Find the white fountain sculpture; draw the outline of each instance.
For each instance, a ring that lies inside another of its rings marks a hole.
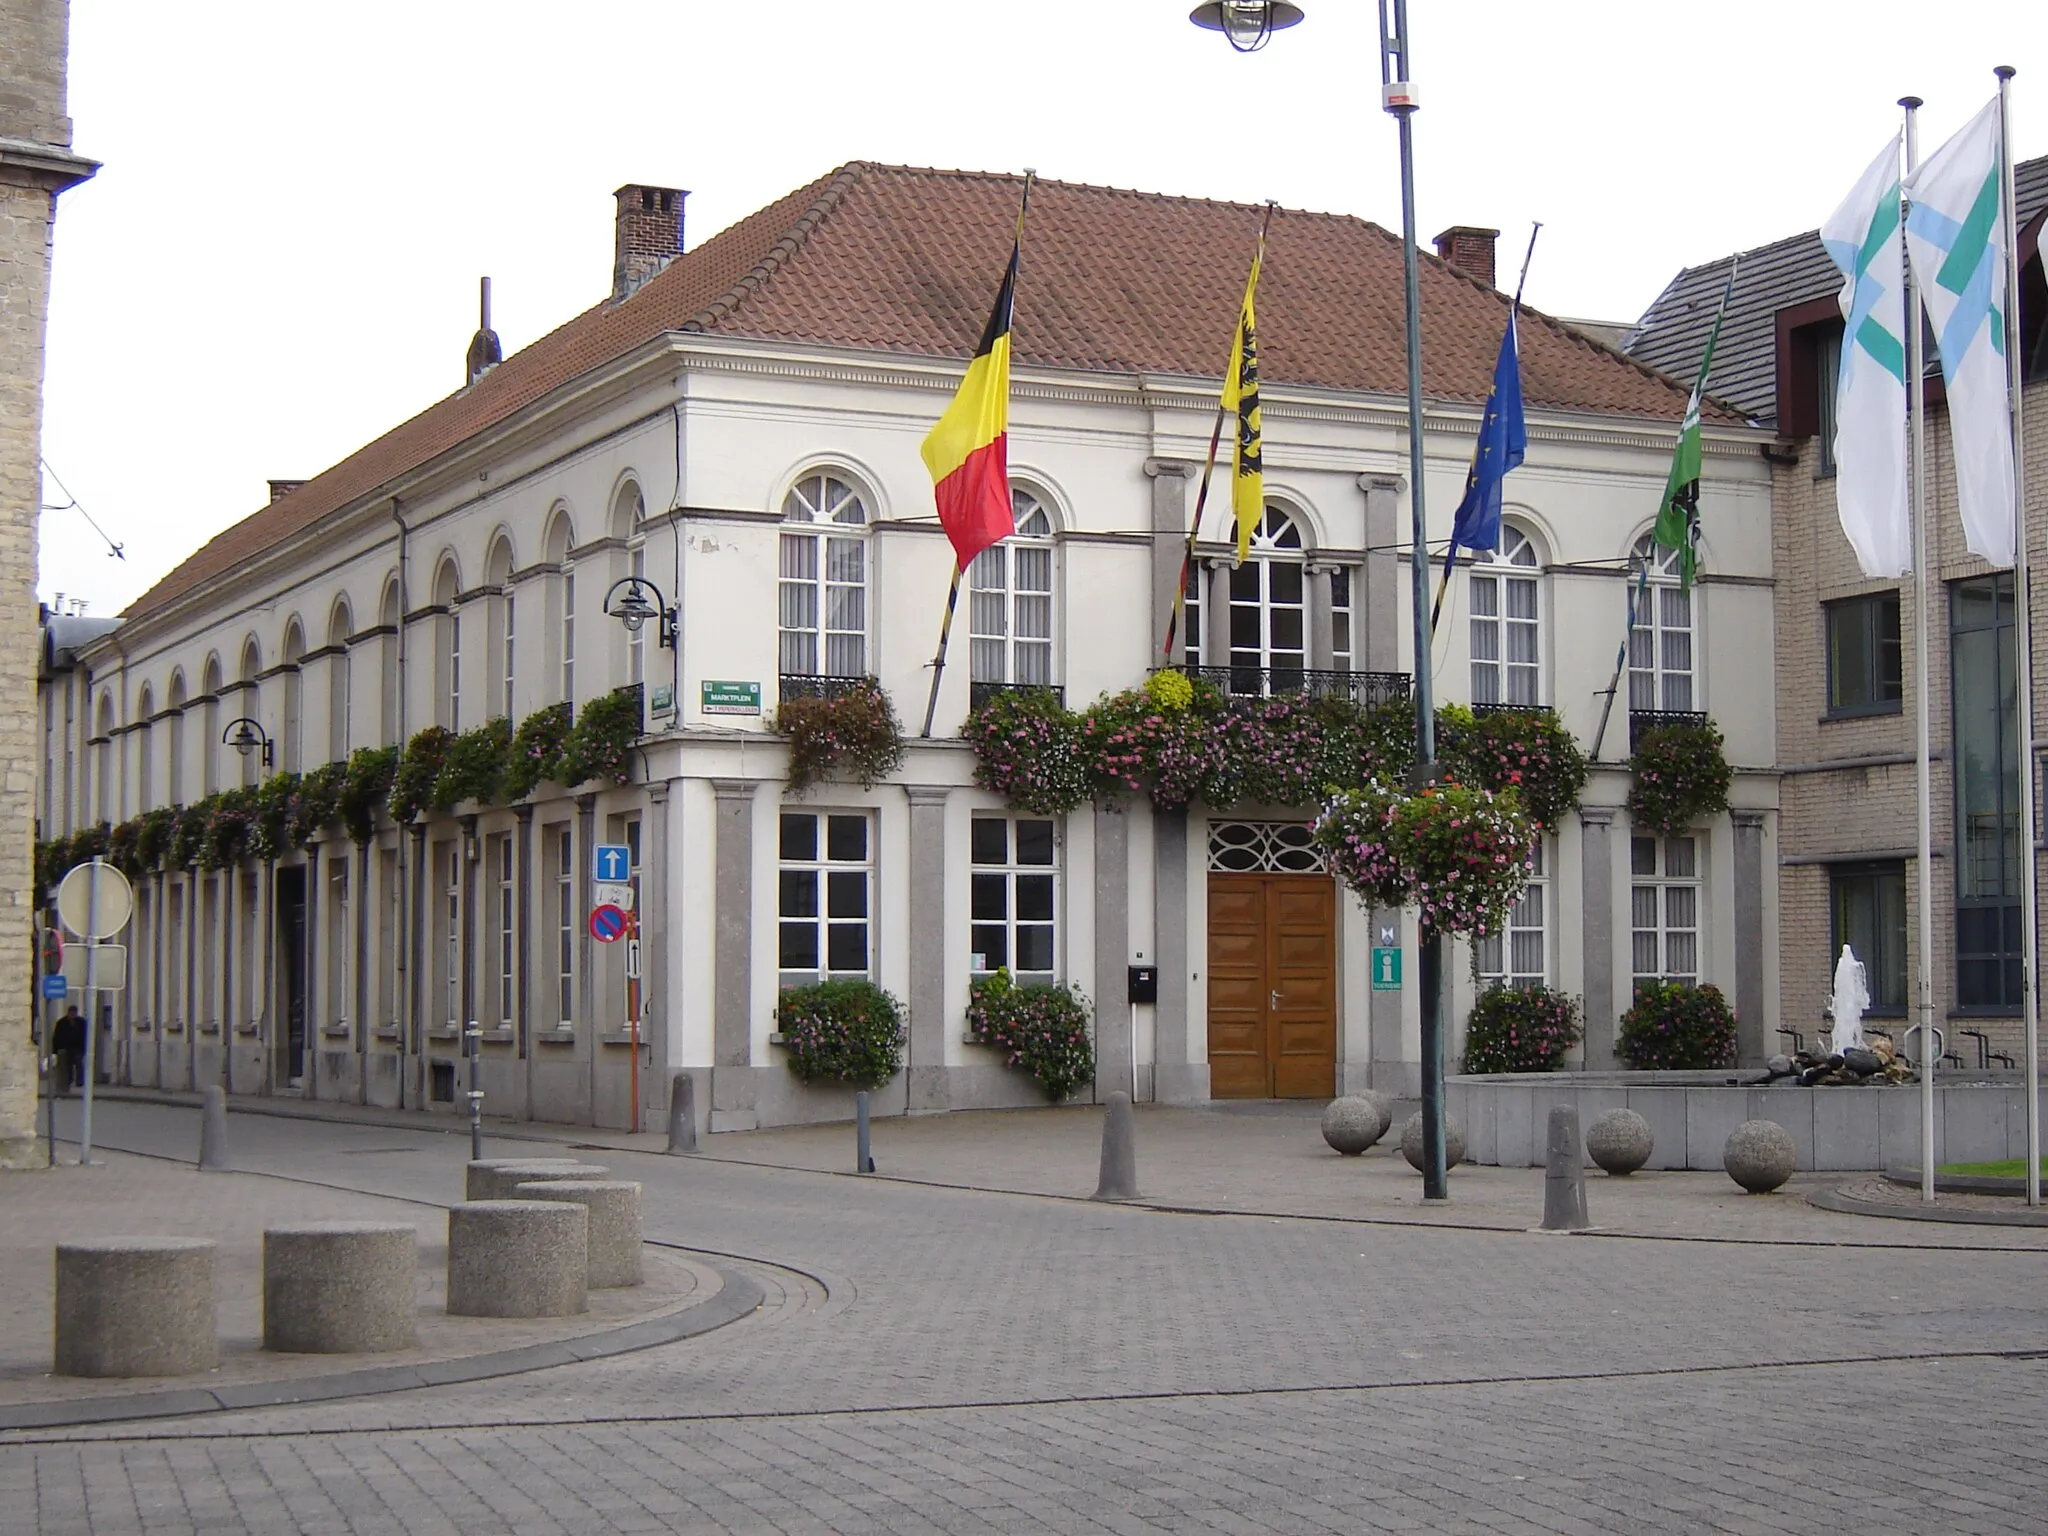
[[[1834,974],[1832,1006],[1833,1021],[1831,1043],[1833,1053],[1839,1055],[1852,1048],[1865,1048],[1861,1024],[1862,1015],[1870,1002],[1865,968],[1849,944],[1844,944]]]

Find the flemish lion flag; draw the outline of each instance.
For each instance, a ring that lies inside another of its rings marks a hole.
[[[1259,396],[1254,303],[1262,266],[1264,239],[1261,235],[1249,276],[1225,374],[1222,395],[1223,410],[1237,419],[1233,456],[1232,502],[1236,526],[1236,563],[1241,565],[1248,555],[1251,538],[1263,515],[1262,421]]]
[[[1727,312],[1740,261],[1733,262],[1683,418],[1671,468],[1653,530],[1654,543],[1679,554],[1681,590],[1689,590],[1695,577],[1699,531],[1699,499],[1702,468],[1701,407],[1720,331]]]
[[[1010,369],[1012,314],[1020,251],[1015,243],[986,328],[955,397],[922,444],[921,454],[934,480],[938,516],[955,549],[959,568],[965,570],[980,552],[1015,532],[1014,515],[1007,469],[1007,411]]]

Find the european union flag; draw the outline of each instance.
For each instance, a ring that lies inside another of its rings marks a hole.
[[[1456,513],[1452,535],[1452,555],[1458,547],[1491,551],[1499,546],[1501,531],[1502,483],[1506,474],[1523,463],[1528,442],[1519,369],[1517,323],[1511,308],[1479,432],[1476,450],[1465,493]]]

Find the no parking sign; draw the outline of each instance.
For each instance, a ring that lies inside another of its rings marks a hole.
[[[606,904],[594,907],[589,920],[589,930],[593,938],[602,943],[614,942],[625,935],[628,925],[627,915],[618,906]]]

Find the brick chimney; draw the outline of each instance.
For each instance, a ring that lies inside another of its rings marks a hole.
[[[303,478],[273,479],[268,480],[270,502],[274,503],[295,491],[308,482]]]
[[[1497,229],[1462,226],[1452,226],[1433,238],[1438,255],[1451,266],[1491,286],[1496,286],[1495,243],[1499,234]]]
[[[616,190],[615,262],[612,298],[614,303],[627,297],[654,276],[681,252],[683,237],[683,207],[688,191],[629,183]]]

